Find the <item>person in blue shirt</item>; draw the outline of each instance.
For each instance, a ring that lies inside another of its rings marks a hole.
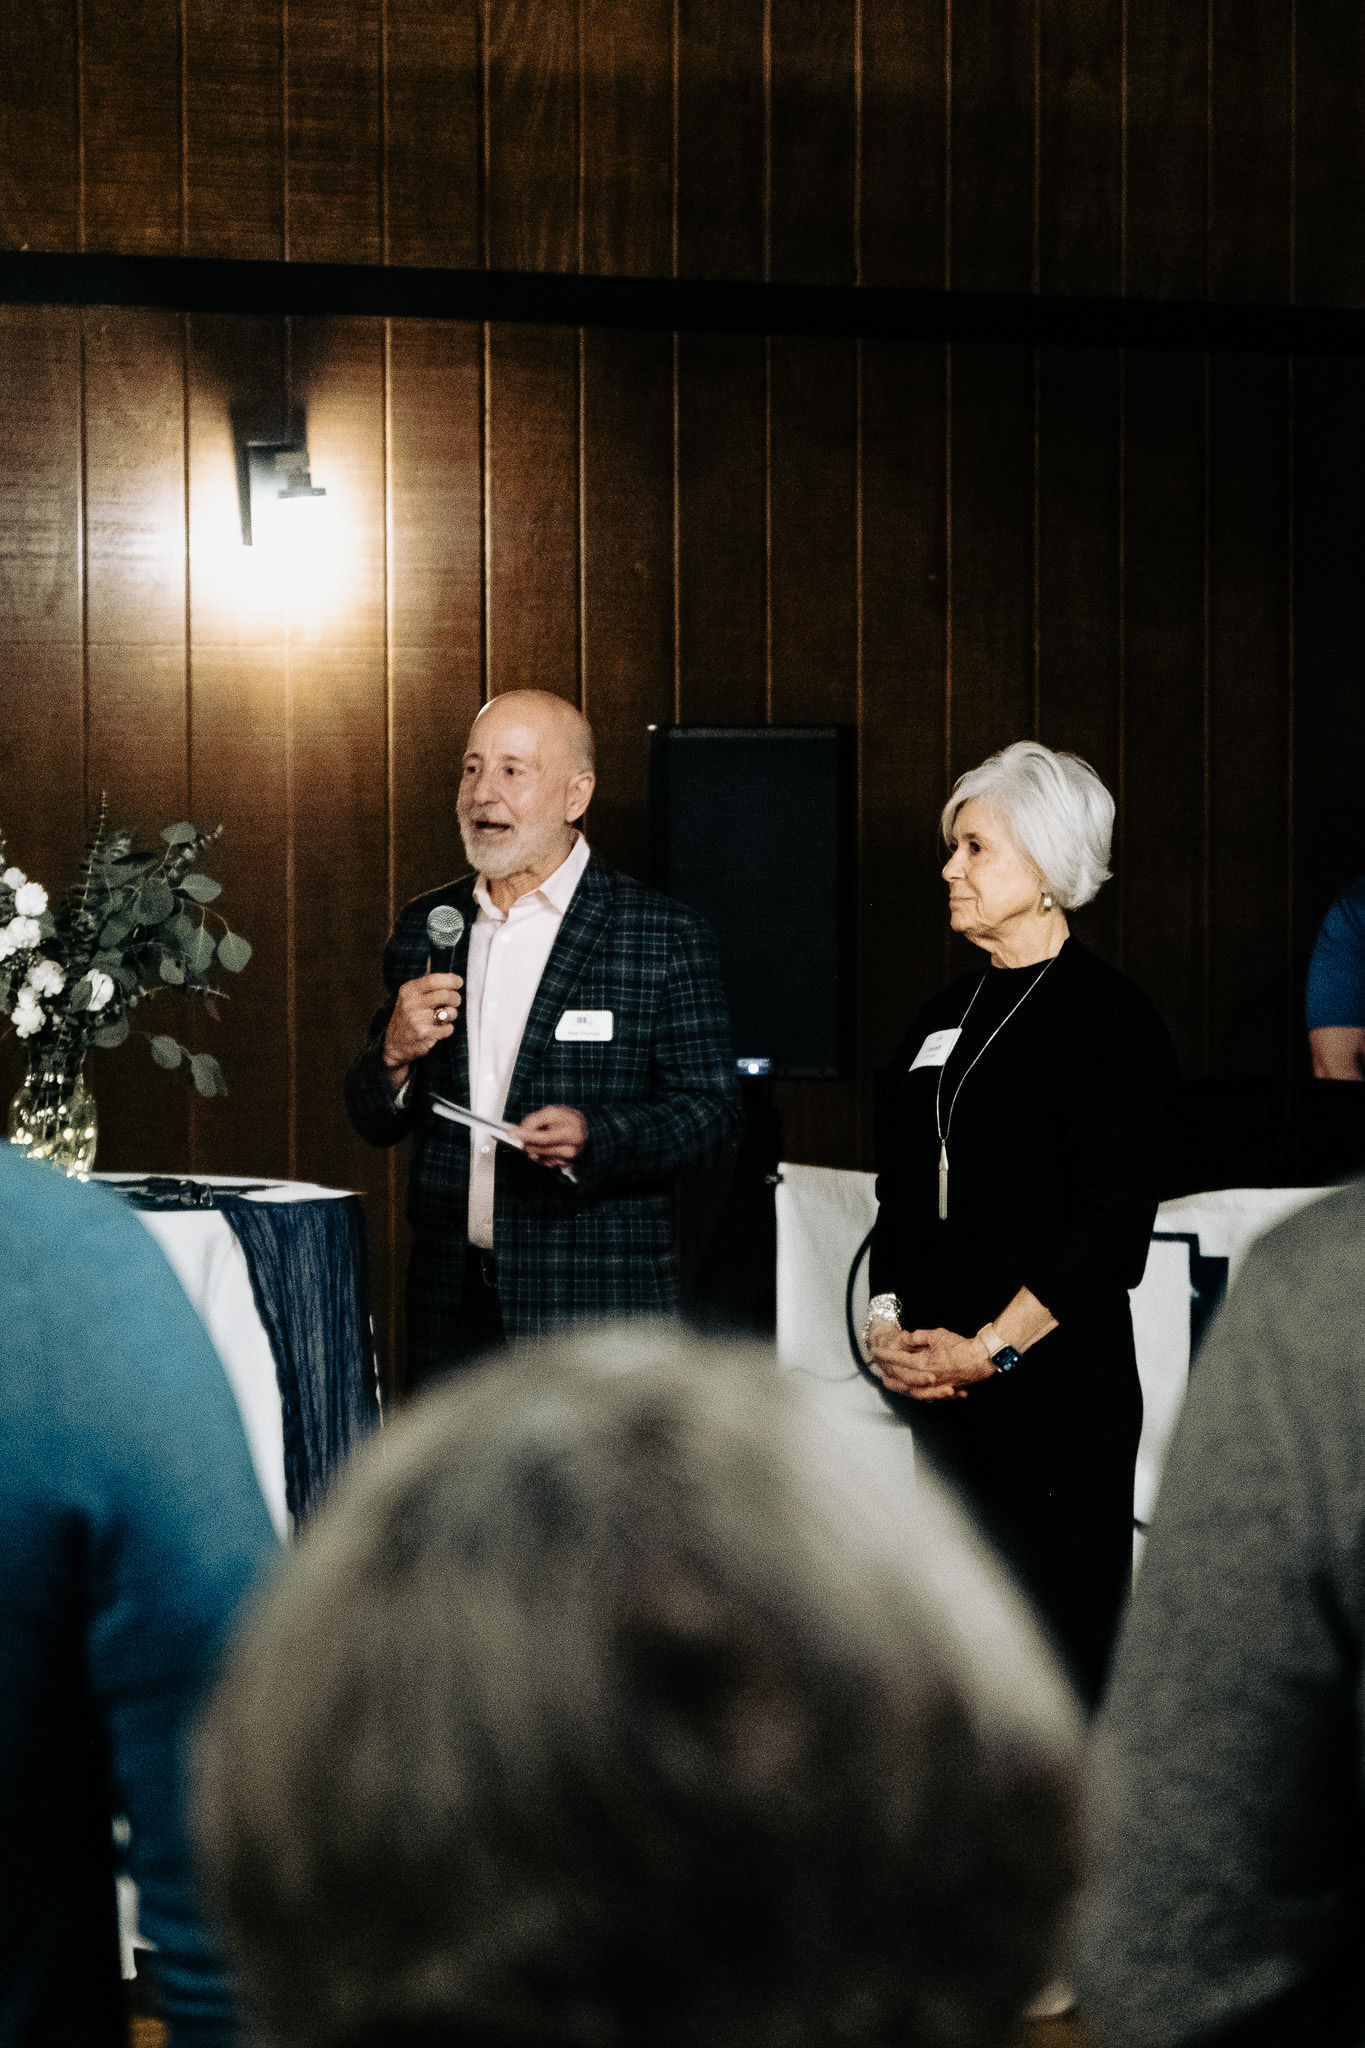
[[[1351,883],[1333,902],[1317,934],[1308,971],[1305,1012],[1315,1078],[1357,1081],[1365,1079],[1365,875]]]
[[[0,1143],[0,1785],[0,2048],[95,2048],[126,2043],[116,1926],[112,1823],[121,1814],[130,1826],[129,1868],[139,1888],[141,1931],[156,1947],[149,1961],[171,2048],[220,2048],[236,2039],[229,1982],[199,1915],[182,1812],[181,1749],[185,1728],[239,1603],[276,1546],[228,1380],[207,1336],[149,1233],[112,1194],[68,1180]]]

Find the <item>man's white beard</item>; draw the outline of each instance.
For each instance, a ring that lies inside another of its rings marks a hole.
[[[518,872],[534,872],[552,862],[558,866],[555,856],[562,853],[563,835],[572,829],[548,824],[541,828],[518,823],[490,840],[481,842],[476,835],[475,821],[458,819],[466,859],[475,870],[491,880],[499,880]]]

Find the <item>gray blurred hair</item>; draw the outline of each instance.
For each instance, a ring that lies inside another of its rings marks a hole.
[[[636,1324],[588,1332],[492,1363],[417,1404],[357,1459],[239,1639],[197,1742],[197,1834],[254,2015],[255,2040],[294,2048],[667,2048],[981,2048],[1010,2040],[1021,2003],[1043,1978],[1081,1856],[1075,1725],[1066,1696],[1023,1614],[931,1481],[910,1485],[905,1433],[880,1424],[842,1425],[760,1352]]]
[[[957,814],[968,801],[981,800],[999,816],[1015,845],[1035,866],[1044,886],[1063,909],[1076,909],[1092,900],[1111,873],[1109,866],[1115,810],[1114,799],[1094,770],[1075,753],[1055,751],[1033,741],[1019,741],[991,755],[976,768],[959,777],[940,818],[944,843],[953,846]]]

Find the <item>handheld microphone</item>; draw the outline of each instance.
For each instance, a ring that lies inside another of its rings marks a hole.
[[[430,949],[429,972],[446,974],[453,973],[455,952],[464,933],[465,920],[459,909],[447,904],[437,904],[428,913],[426,930]]]

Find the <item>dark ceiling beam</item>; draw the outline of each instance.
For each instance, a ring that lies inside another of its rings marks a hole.
[[[278,316],[372,316],[664,330],[901,337],[914,340],[1280,354],[1365,354],[1365,311],[1356,309],[824,286],[265,261],[0,251],[0,304],[151,306],[188,312]]]

